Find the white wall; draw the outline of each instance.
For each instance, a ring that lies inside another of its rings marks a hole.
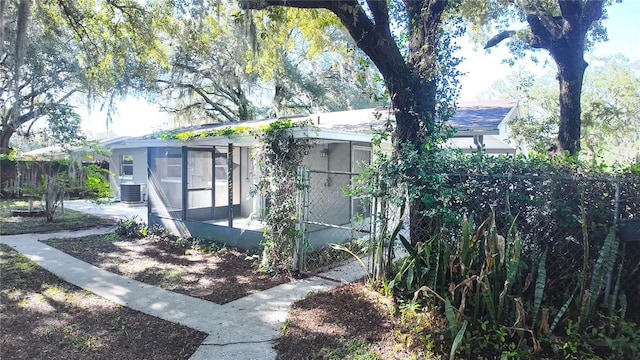
[[[120,184],[123,183],[132,182],[141,184],[141,188],[146,200],[147,188],[147,148],[130,148],[128,149],[117,149],[113,150],[109,160],[111,176],[111,186],[115,197],[120,199]],[[123,155],[131,155],[133,158],[133,176],[129,176],[125,177],[121,176],[121,161]]]
[[[249,195],[250,191],[257,179],[254,179],[256,171],[254,167],[254,162],[251,158],[251,148],[245,147],[240,147],[240,157],[239,161],[240,165],[240,196],[241,212],[240,216],[245,217],[249,217],[259,207],[260,201],[258,193],[255,195],[255,199]]]

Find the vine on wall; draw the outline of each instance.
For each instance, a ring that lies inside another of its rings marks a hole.
[[[267,128],[255,134],[260,143],[256,147],[254,155],[260,175],[260,179],[253,192],[260,193],[267,201],[268,205],[262,214],[265,222],[262,265],[263,269],[269,271],[283,270],[290,271],[292,267],[293,251],[296,241],[302,235],[297,226],[299,213],[297,202],[297,193],[300,188],[299,180],[297,174],[298,170],[313,144],[313,140],[307,136],[295,139],[290,129],[297,128],[304,130],[314,127],[312,121],[294,122],[289,119],[281,119],[270,124]]]

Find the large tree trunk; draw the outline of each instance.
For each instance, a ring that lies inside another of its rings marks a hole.
[[[409,35],[409,57],[406,62],[391,34],[388,1],[367,0],[368,14],[357,0],[241,0],[241,6],[250,9],[262,9],[272,6],[285,6],[303,8],[324,8],[334,13],[349,32],[359,48],[365,52],[376,66],[382,75],[390,95],[396,118],[396,125],[393,137],[396,161],[403,161],[402,148],[406,143],[427,156],[424,146],[427,136],[431,135],[435,128],[436,98],[436,68],[435,63],[438,32],[442,15],[448,4],[448,0],[413,0],[404,2],[407,10]],[[423,215],[424,205],[420,198],[409,199],[410,211],[410,236],[413,243],[424,241],[422,229],[426,220]],[[408,186],[417,186],[419,169],[409,168],[406,177],[412,181]]]
[[[11,128],[4,126],[3,127],[3,128],[0,132],[0,154],[2,155],[6,155],[10,153],[9,142],[11,138],[15,131]]]
[[[581,94],[585,69],[587,65],[580,55],[578,59],[572,59],[568,57],[559,58],[555,57],[558,68],[559,93],[560,115],[559,129],[557,141],[557,146],[559,150],[567,151],[569,154],[574,155],[580,152],[581,126]]]
[[[573,0],[558,0],[561,16],[552,16],[553,14],[541,10],[537,6],[529,7],[531,3],[525,3],[522,10],[528,13],[527,19],[532,35],[530,46],[534,48],[542,48],[548,50],[556,63],[558,70],[560,112],[559,127],[556,152],[566,151],[571,155],[577,155],[580,150],[581,105],[580,100],[584,74],[587,64],[584,59],[585,38],[593,23],[602,17],[604,0],[577,1]]]
[[[406,2],[410,26],[409,37],[409,53],[408,64],[414,77],[403,85],[406,90],[409,83],[410,94],[408,98],[409,104],[401,103],[401,91],[395,94],[398,101],[394,101],[394,108],[408,110],[403,112],[401,116],[413,117],[413,124],[402,125],[398,121],[396,130],[397,134],[396,139],[400,144],[407,143],[413,144],[418,152],[419,156],[426,157],[430,155],[425,146],[428,137],[435,135],[436,111],[436,85],[437,69],[436,58],[438,43],[438,34],[443,12],[447,5],[447,1],[431,0],[421,2]],[[424,215],[426,207],[422,197],[409,198],[410,238],[412,244],[428,241],[431,235],[428,224],[431,220]],[[415,180],[407,186],[423,185],[419,173],[427,169],[409,169],[409,178]]]

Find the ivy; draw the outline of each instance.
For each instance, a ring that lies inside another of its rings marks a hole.
[[[262,268],[267,271],[284,270],[290,271],[292,267],[293,251],[296,241],[303,235],[297,226],[299,212],[298,208],[297,195],[301,185],[298,181],[298,170],[302,165],[305,157],[313,144],[313,140],[308,137],[294,138],[291,128],[305,129],[313,126],[312,120],[294,122],[289,119],[282,119],[273,122],[257,135],[259,142],[254,154],[260,175],[260,180],[252,192],[259,193],[268,201],[269,206],[263,210],[263,218],[265,222],[263,249]]]
[[[266,125],[260,125],[252,127],[248,125],[228,126],[200,131],[191,131],[193,130],[178,132],[174,130],[163,132],[155,136],[163,140],[179,140],[184,142],[197,139],[202,139],[212,137],[219,137],[226,136],[224,137],[239,136],[250,136],[252,135],[257,137],[264,132],[269,130],[273,125],[275,123],[284,123],[289,122],[289,127],[297,126],[297,123],[293,123],[287,119],[282,119],[274,122],[274,123]]]
[[[314,141],[308,137],[294,138],[291,130],[295,128],[303,130],[314,127],[312,120],[293,121],[286,118],[276,120],[268,124],[252,126],[248,125],[229,126],[201,131],[165,132],[158,135],[160,139],[187,141],[212,137],[253,136],[258,139],[258,144],[255,149],[254,155],[260,175],[260,180],[251,191],[252,195],[261,194],[268,202],[268,208],[263,210],[262,216],[265,222],[262,266],[264,270],[274,271],[287,269],[291,269],[293,248],[296,241],[302,235],[297,228],[298,211],[297,194],[299,188],[297,172]]]

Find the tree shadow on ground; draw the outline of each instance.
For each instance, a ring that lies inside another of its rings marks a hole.
[[[0,245],[3,290],[0,294],[1,301],[2,325],[0,332],[0,359],[64,358],[69,359],[139,359],[143,358],[164,359],[188,359],[206,337],[204,333],[120,306],[96,295],[72,285],[51,274],[12,249],[4,245]]]

